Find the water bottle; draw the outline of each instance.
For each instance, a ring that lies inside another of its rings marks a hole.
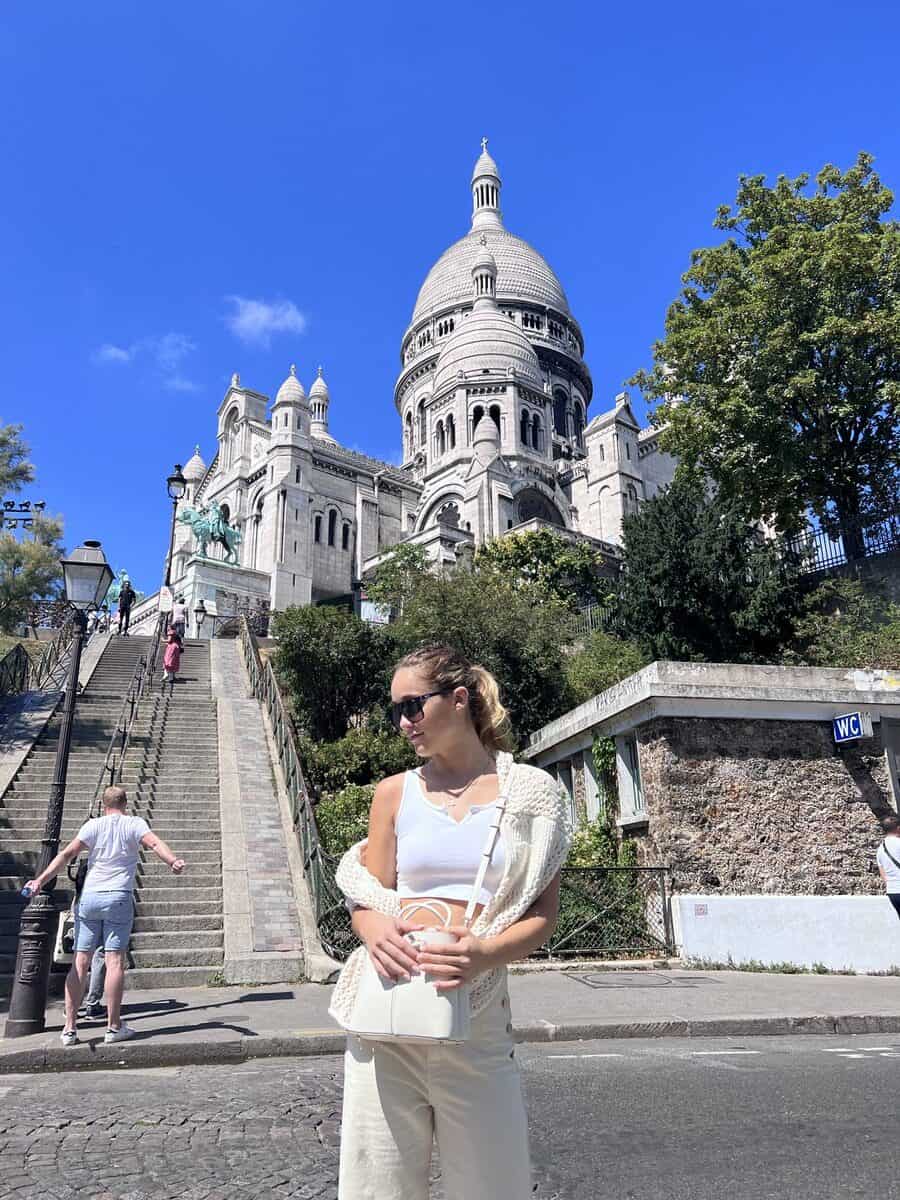
[[[34,893],[31,888],[27,884],[21,888],[20,894],[24,899],[29,900],[33,897]]]

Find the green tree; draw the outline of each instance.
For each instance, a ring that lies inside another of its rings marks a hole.
[[[856,580],[832,579],[823,582],[805,597],[793,640],[783,657],[785,665],[806,665],[824,667],[900,670],[900,604],[891,602],[872,587]]]
[[[350,784],[334,795],[325,798],[316,805],[315,812],[316,825],[323,846],[326,852],[336,857],[341,855],[354,844],[367,836],[369,812],[375,785]]]
[[[370,601],[400,613],[406,599],[429,570],[427,553],[423,547],[415,544],[401,544],[394,548],[389,558],[379,566],[365,584],[365,590]]]
[[[583,540],[573,542],[561,534],[543,528],[496,538],[481,547],[475,555],[475,566],[493,569],[516,580],[523,580],[539,587],[573,607],[602,600],[608,597],[611,587],[599,574],[605,562],[599,551]]]
[[[27,484],[34,480],[34,466],[28,459],[30,449],[22,437],[23,426],[19,425],[0,425],[0,495],[19,492]]]
[[[274,618],[273,631],[279,643],[274,665],[287,684],[298,718],[314,739],[332,740],[342,737],[352,722],[364,715],[371,705],[385,697],[391,656],[391,644],[382,627],[363,622],[347,611],[329,607],[306,606],[288,609]]]
[[[735,205],[720,207],[713,226],[731,235],[722,245],[693,251],[681,294],[667,312],[664,339],[654,346],[655,369],[633,377],[647,396],[663,401],[654,418],[663,427],[662,446],[715,479],[722,496],[736,500],[750,517],[770,519],[779,530],[790,532],[802,525],[807,509],[849,536],[859,515],[896,506],[900,440],[900,226],[884,218],[894,200],[873,169],[871,156],[862,153],[846,173],[829,164],[821,170],[811,191],[806,174],[766,186],[764,176],[741,176]]]
[[[602,631],[595,631],[586,638],[583,646],[571,653],[566,660],[566,671],[573,703],[580,704],[640,670],[649,660],[635,643]]]
[[[533,584],[515,582],[493,570],[456,570],[450,573],[424,573],[405,602],[403,616],[391,627],[400,653],[429,642],[448,642],[474,661],[482,664],[497,677],[504,703],[509,707],[514,732],[520,740],[564,711],[570,703],[564,667],[565,648],[572,638],[572,617],[566,606]]]
[[[11,532],[0,533],[0,631],[9,632],[24,619],[36,599],[53,598],[59,594],[62,575],[60,560],[63,554],[61,519],[44,516],[34,517],[33,525],[24,536],[18,537]]]
[[[322,793],[333,794],[351,784],[367,784],[408,769],[416,764],[416,755],[408,741],[389,726],[382,728],[363,727],[350,729],[341,739],[330,742],[315,742],[309,737],[301,738],[297,747],[307,782]]]
[[[708,495],[703,481],[684,474],[623,522],[623,577],[617,601],[617,622],[621,631],[636,641],[643,652],[653,658],[722,661],[775,661],[790,639],[801,602],[800,576],[777,542],[763,540],[754,524],[745,518],[737,501]]]

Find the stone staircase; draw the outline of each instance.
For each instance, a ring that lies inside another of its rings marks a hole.
[[[0,800],[0,994],[8,991],[14,966],[20,913],[24,903],[19,894],[23,882],[34,874],[39,856],[61,724],[61,712],[56,711]],[[71,840],[86,817],[107,749],[119,716],[124,695],[142,654],[150,650],[150,638],[111,639],[76,706],[68,771],[61,840],[62,845]],[[65,875],[59,877],[59,890],[70,887]]]
[[[131,944],[127,987],[132,988],[202,986],[223,964],[222,877],[216,705],[211,696],[209,641],[187,640],[175,689],[160,686],[143,701],[140,722],[126,754],[122,782],[134,800],[130,810],[144,817],[153,829],[188,866],[178,878],[154,855],[146,852],[138,873],[136,893],[137,913]]]
[[[129,795],[129,812],[140,815],[188,866],[178,878],[153,853],[143,852],[136,882],[136,917],[130,949],[127,989],[202,985],[222,967],[223,955],[222,883],[216,706],[211,696],[209,641],[187,641],[175,687],[161,688],[161,663],[153,690],[145,692],[127,749],[121,780]],[[9,990],[15,958],[19,916],[23,903],[17,892],[37,863],[61,717],[55,715],[0,801],[0,995]],[[151,639],[136,637],[112,638],[78,703],[69,766],[61,845],[73,838],[85,818],[128,685],[141,654],[150,651]],[[55,968],[50,990],[60,991],[64,968]],[[58,887],[70,886],[62,875]]]

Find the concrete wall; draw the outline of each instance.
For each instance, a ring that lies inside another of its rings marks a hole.
[[[830,723],[667,717],[648,722],[637,730],[641,777],[648,824],[646,834],[638,838],[640,862],[671,866],[678,890],[696,892],[835,894],[877,892],[881,882],[871,868],[880,837],[877,816],[891,810],[887,766],[878,725],[874,737],[839,748],[834,745]]]
[[[754,960],[765,965],[788,963],[807,968],[819,963],[832,970],[850,969],[864,973],[900,969],[900,923],[889,901],[882,896],[809,896],[779,895],[717,896],[684,894],[673,897],[672,906],[676,945],[683,956],[724,964],[730,958],[736,965]]]

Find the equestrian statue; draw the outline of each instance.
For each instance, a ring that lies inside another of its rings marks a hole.
[[[227,523],[217,502],[213,500],[209,504],[198,509],[186,507],[181,510],[178,517],[179,522],[189,524],[199,544],[198,556],[207,558],[207,548],[210,542],[220,544],[225,550],[224,563],[232,565],[238,565],[236,550],[242,539],[240,531]]]

